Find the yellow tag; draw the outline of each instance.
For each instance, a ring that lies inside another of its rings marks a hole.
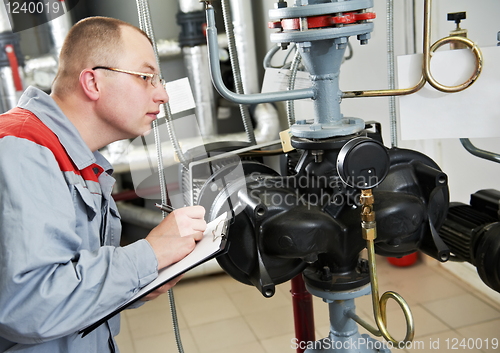
[[[280,137],[283,151],[286,153],[291,151],[295,149],[291,144],[291,133],[290,129],[288,129],[281,132],[279,133]]]

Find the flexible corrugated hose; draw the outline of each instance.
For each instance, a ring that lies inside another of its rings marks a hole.
[[[152,41],[156,59],[160,72],[160,77],[162,77],[160,64],[156,46],[155,38],[150,15],[148,0],[136,0],[138,11],[140,28],[145,32]],[[165,181],[160,138],[157,118],[153,123],[153,128],[155,144],[157,150],[158,170],[161,194],[161,200],[162,204],[168,204],[168,198]],[[168,292],[170,306],[172,318],[172,322],[177,346],[179,353],[184,353],[179,327],[173,290],[171,288]],[[172,124],[171,126],[172,117],[168,101],[164,106],[167,119],[167,127],[172,143],[181,163],[185,164],[185,159],[179,145]],[[165,212],[162,212],[163,218],[166,216]]]

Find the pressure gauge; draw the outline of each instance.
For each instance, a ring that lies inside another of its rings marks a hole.
[[[338,155],[337,164],[337,170],[340,178],[348,186],[364,190],[374,188],[382,182],[388,173],[390,165],[390,159],[386,148],[379,142],[370,138],[364,137],[358,137],[347,142],[341,149]]]

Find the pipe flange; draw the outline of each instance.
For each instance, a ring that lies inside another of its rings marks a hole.
[[[293,136],[305,138],[312,138],[323,139],[338,136],[342,136],[354,134],[364,129],[365,125],[364,120],[357,118],[344,118],[337,122],[324,124],[317,123],[311,124],[294,124],[291,128],[291,133]]]
[[[315,4],[304,6],[298,6],[273,9],[269,10],[269,17],[271,21],[289,18],[295,18],[315,16],[344,12],[358,11],[373,7],[373,0],[351,0],[349,1]]]
[[[308,292],[315,296],[328,300],[343,300],[354,299],[363,296],[371,294],[371,284],[369,283],[357,288],[351,290],[341,291],[329,291],[318,288],[315,287],[306,282],[305,285]]]
[[[354,24],[343,27],[326,28],[303,31],[281,32],[271,34],[270,37],[271,42],[275,43],[292,42],[296,43],[301,42],[323,40],[368,34],[372,32],[374,27],[374,23],[363,23],[359,24]]]

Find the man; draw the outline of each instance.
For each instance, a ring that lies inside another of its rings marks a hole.
[[[111,195],[114,179],[110,176],[113,167],[96,151],[114,141],[146,134],[162,103],[168,102],[168,96],[157,76],[159,70],[150,41],[142,31],[126,23],[113,19],[98,17],[82,20],[71,29],[62,48],[58,73],[50,96],[32,87],[28,88],[19,101],[18,107],[0,116],[0,352],[112,352],[116,350],[113,338],[119,331],[119,315],[113,318],[83,338],[77,332],[103,315],[112,311],[157,276],[157,271],[181,259],[190,253],[206,228],[203,207],[197,206],[175,210],[144,239],[124,247],[119,247],[121,229],[119,215]],[[172,281],[147,297],[151,299],[171,288],[177,281]]]

